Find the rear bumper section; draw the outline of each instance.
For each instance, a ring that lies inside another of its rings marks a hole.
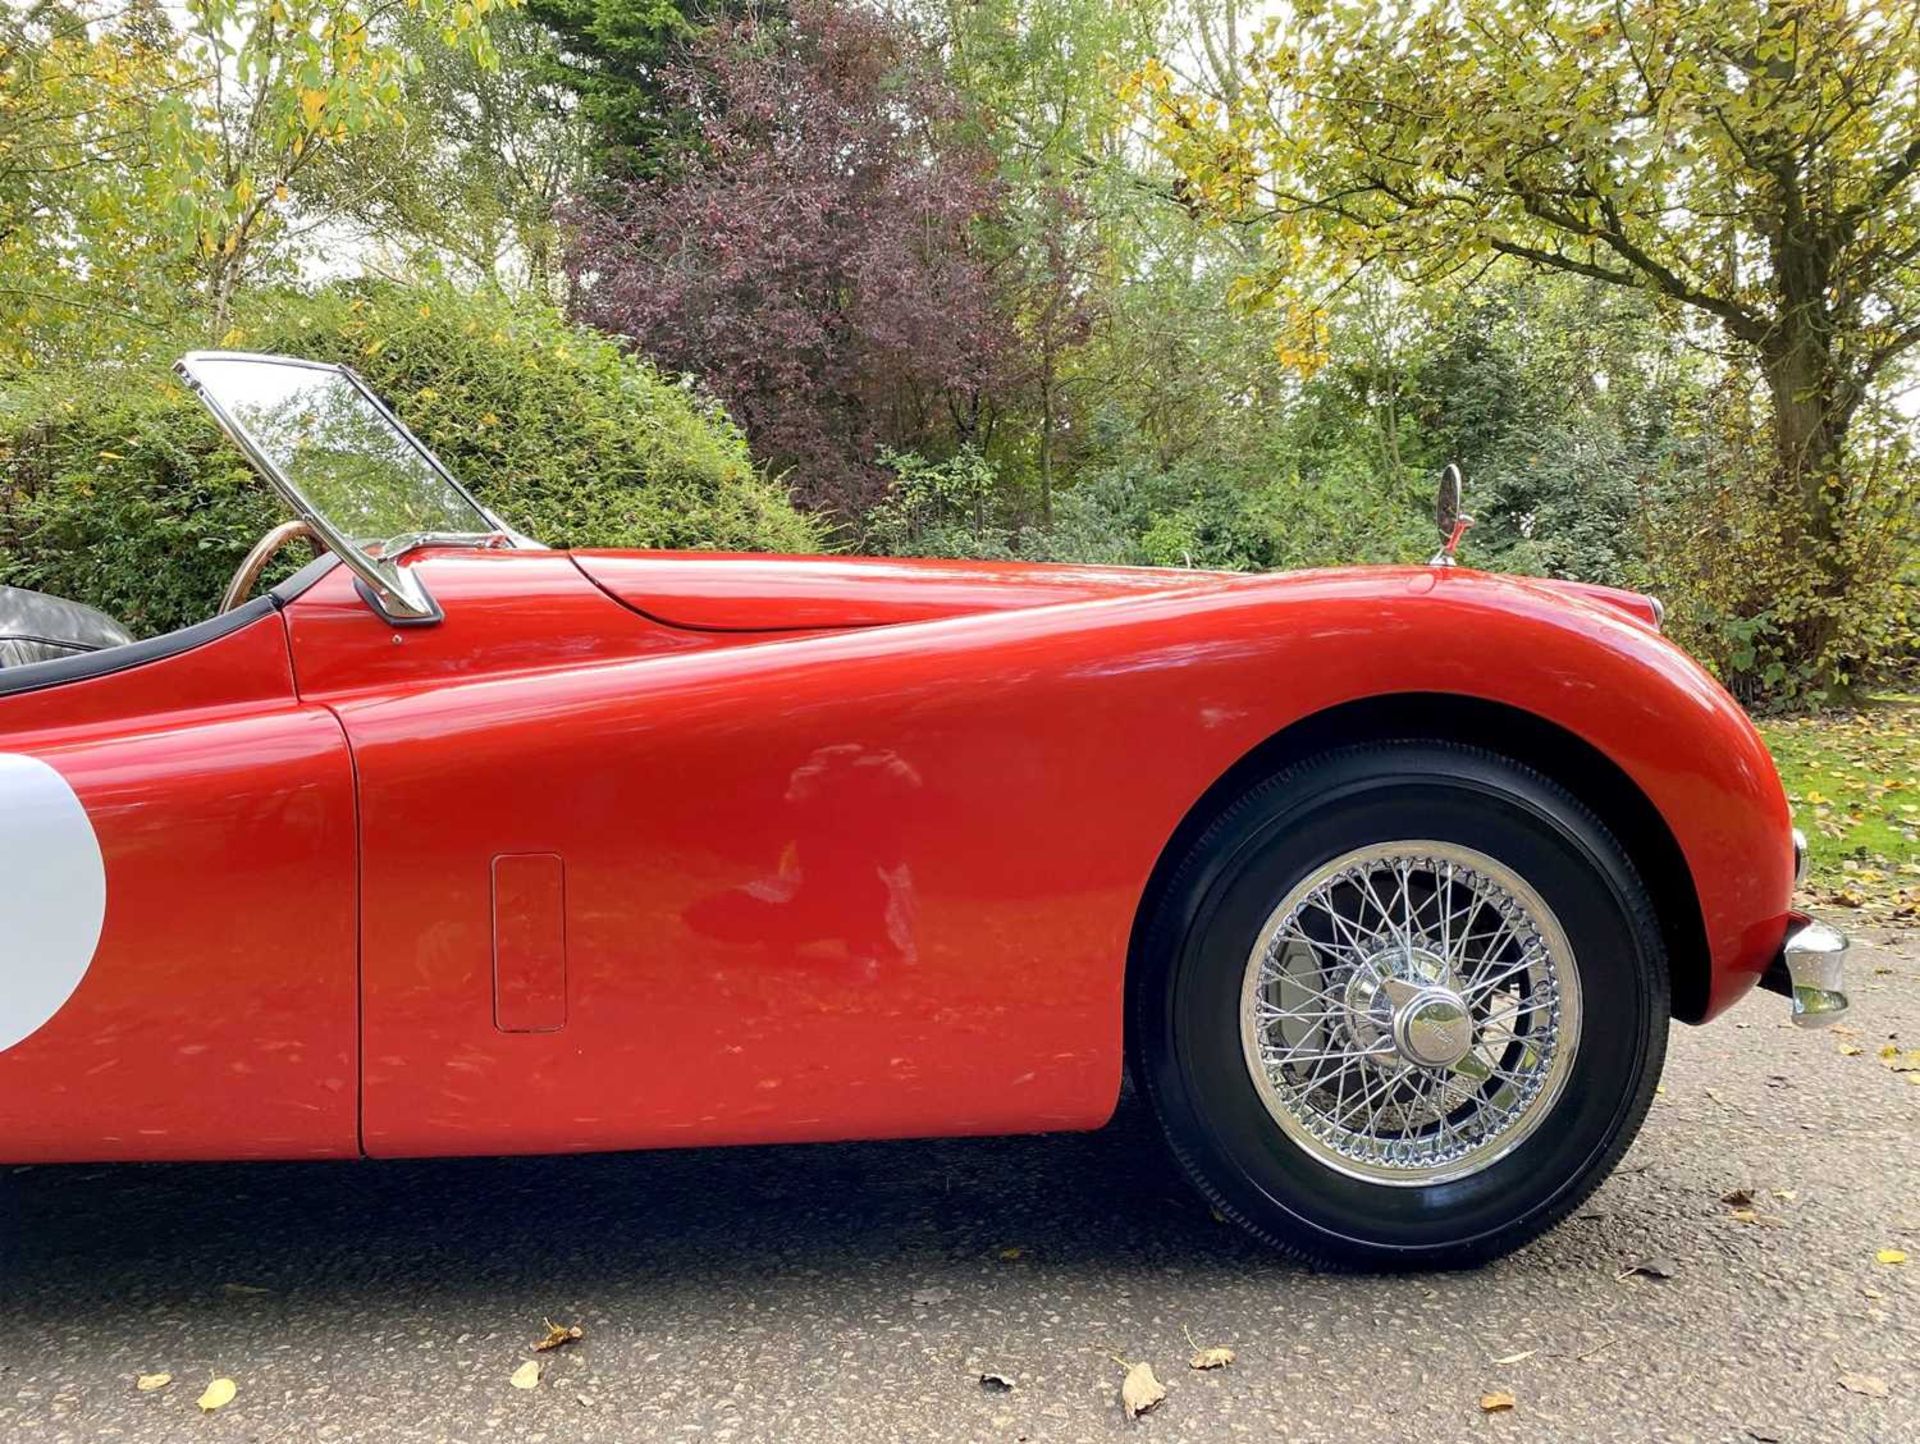
[[[1844,959],[1850,942],[1838,929],[1793,912],[1781,951],[1761,977],[1761,987],[1791,998],[1793,1023],[1803,1027],[1824,1027],[1840,1021],[1848,1013],[1849,1001],[1845,990]]]

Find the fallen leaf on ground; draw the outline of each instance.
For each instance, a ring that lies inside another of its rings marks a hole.
[[[1504,1391],[1494,1391],[1482,1395],[1479,1400],[1479,1408],[1484,1413],[1492,1413],[1510,1411],[1516,1406],[1516,1399],[1512,1393]]]
[[[1736,1210],[1751,1208],[1754,1202],[1754,1195],[1750,1189],[1740,1188],[1731,1191],[1721,1196],[1720,1203]]]
[[[1127,1417],[1134,1418],[1158,1405],[1166,1396],[1166,1390],[1155,1375],[1150,1363],[1143,1361],[1127,1367],[1127,1372],[1121,1386],[1121,1401]]]
[[[1796,1191],[1791,1189],[1774,1189],[1770,1191],[1773,1197],[1789,1202],[1795,1201],[1797,1195]]]
[[[1634,1262],[1615,1276],[1617,1281],[1636,1276],[1641,1276],[1659,1280],[1665,1280],[1673,1278],[1677,1267],[1671,1260],[1664,1257],[1653,1257]]]
[[[537,1387],[541,1373],[541,1365],[536,1361],[527,1361],[514,1370],[509,1379],[510,1385],[516,1389],[531,1390]]]
[[[979,1377],[980,1385],[991,1392],[1008,1392],[1015,1388],[1015,1382],[1011,1377],[995,1372],[982,1372]]]
[[[1863,1050],[1859,1045],[1850,1043],[1840,1045],[1838,1051],[1843,1056],[1859,1056]]]
[[[1530,1349],[1525,1351],[1512,1354],[1493,1360],[1494,1365],[1505,1366],[1516,1364],[1534,1356],[1538,1352],[1537,1349]]]
[[[1017,1246],[1000,1249],[999,1254],[1000,1259],[1010,1261],[1019,1259],[1024,1254],[1024,1248]]]
[[[172,1380],[172,1375],[166,1372],[139,1375],[136,1381],[136,1389],[143,1392],[149,1392],[166,1387]]]
[[[1895,1248],[1886,1248],[1878,1251],[1876,1255],[1876,1262],[1885,1265],[1903,1265],[1907,1260],[1907,1254],[1903,1250]]]
[[[582,1337],[584,1331],[580,1325],[560,1326],[549,1319],[544,1321],[547,1326],[547,1333],[543,1338],[535,1342],[532,1347],[537,1351],[545,1351],[559,1348]]]
[[[1234,1362],[1236,1356],[1233,1349],[1221,1345],[1197,1350],[1190,1358],[1189,1363],[1190,1368],[1196,1370],[1209,1370],[1226,1366]]]
[[[233,1380],[228,1378],[214,1378],[196,1402],[200,1410],[210,1413],[223,1407],[232,1401],[238,1390]]]
[[[1888,1385],[1879,1376],[1855,1373],[1840,1373],[1837,1381],[1841,1387],[1853,1393],[1873,1398],[1886,1398],[1890,1395]]]
[[[944,1302],[952,1298],[952,1290],[945,1288],[933,1287],[914,1291],[910,1296],[910,1301],[915,1304],[929,1306]]]

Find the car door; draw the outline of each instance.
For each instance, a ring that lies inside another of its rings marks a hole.
[[[973,684],[948,686],[938,655],[907,669],[875,631],[775,637],[669,628],[610,598],[560,552],[447,552],[413,561],[444,618],[417,630],[383,625],[345,583],[318,587],[288,614],[301,691],[334,707],[352,745],[361,801],[364,1124],[367,1152],[378,1155],[536,1151],[1092,1126],[1110,1110],[1117,1086],[1122,968],[1138,887],[1154,857],[1146,828],[1090,826],[1070,798],[1090,790],[1069,722],[1102,681],[1092,669],[1069,677],[1070,699],[1039,685],[1009,701],[997,660],[975,651]],[[981,699],[992,697],[1010,726],[979,726]],[[1171,811],[1176,783],[1146,780],[1158,808]]]
[[[84,657],[0,670],[0,1159],[15,1161],[347,1156],[358,1152],[355,828],[352,769],[338,720],[295,696],[278,602],[262,599],[196,628]]]

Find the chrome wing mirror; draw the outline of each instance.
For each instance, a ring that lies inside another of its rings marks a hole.
[[[1441,548],[1431,559],[1429,564],[1435,566],[1452,566],[1456,564],[1455,554],[1468,529],[1474,525],[1474,519],[1462,509],[1463,476],[1457,464],[1450,461],[1441,474],[1436,496],[1435,521],[1443,540]]]

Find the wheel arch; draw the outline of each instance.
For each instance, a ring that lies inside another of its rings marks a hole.
[[[1188,810],[1159,854],[1139,903],[1131,933],[1127,971],[1129,990],[1142,974],[1141,954],[1151,920],[1176,869],[1203,830],[1253,783],[1297,761],[1338,746],[1398,740],[1452,741],[1487,748],[1544,774],[1575,795],[1600,818],[1631,856],[1652,898],[1669,963],[1673,1018],[1691,1024],[1705,1017],[1711,981],[1710,946],[1692,874],[1677,839],[1651,800],[1628,774],[1592,744],[1559,724],[1509,704],[1461,694],[1412,692],[1374,696],[1341,703],[1299,718],[1246,753],[1213,783]]]

